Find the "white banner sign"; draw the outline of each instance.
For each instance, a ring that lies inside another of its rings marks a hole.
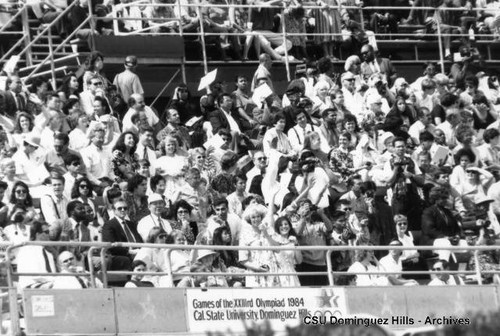
[[[254,323],[261,324],[269,322],[274,331],[283,331],[288,326],[293,327],[303,323],[307,316],[326,316],[329,321],[330,316],[342,317],[346,315],[346,302],[344,288],[259,288],[245,290],[221,289],[211,289],[207,290],[195,289],[187,289],[188,328],[191,332],[224,331],[240,332],[245,330],[245,324],[249,326]]]

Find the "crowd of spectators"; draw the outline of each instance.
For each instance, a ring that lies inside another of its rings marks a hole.
[[[105,56],[93,50],[86,61],[87,69],[81,76],[67,74],[56,91],[49,91],[49,82],[39,78],[25,84],[15,71],[7,74],[6,88],[0,92],[0,173],[0,212],[1,240],[17,243],[28,241],[115,242],[186,245],[186,250],[176,250],[168,257],[164,249],[152,247],[133,248],[113,246],[105,257],[106,269],[167,272],[170,263],[175,276],[164,274],[111,279],[111,283],[128,286],[243,286],[252,287],[328,285],[326,274],[302,276],[302,272],[326,272],[325,250],[295,250],[294,246],[366,246],[365,250],[335,252],[330,256],[335,271],[350,271],[358,275],[336,276],[336,283],[363,285],[418,285],[426,277],[397,274],[407,270],[446,270],[461,263],[474,267],[467,252],[448,250],[450,246],[493,244],[500,234],[499,129],[500,84],[495,74],[475,70],[468,46],[461,48],[465,56],[453,66],[449,74],[439,73],[436,63],[425,64],[423,75],[410,84],[388,59],[381,57],[373,46],[367,43],[345,61],[343,73],[334,74],[331,58],[325,56],[288,84],[286,92],[275,92],[271,55],[262,53],[253,79],[237,73],[232,84],[215,80],[197,103],[185,84],[179,84],[164,111],[146,105],[135,56],[125,57],[124,70],[111,80],[104,74]],[[89,255],[89,247],[50,248],[23,246],[8,256],[18,273],[46,272],[46,276],[19,276],[19,288],[85,288],[92,285],[81,275],[58,280],[52,273],[103,269],[99,255]],[[496,251],[482,253],[479,259],[482,270],[499,270],[499,257]],[[431,284],[461,284],[464,278],[444,275],[432,280]],[[249,247],[268,246],[268,250],[213,250],[212,245]],[[372,251],[373,244],[415,247],[409,250]],[[190,272],[222,272],[229,275],[199,276]],[[434,245],[435,251],[419,251],[418,245]],[[203,245],[203,250],[189,250],[188,245]],[[379,271],[395,272],[388,276],[370,274]],[[495,276],[484,274],[484,281],[494,281]],[[288,251],[272,249],[277,246],[290,247]]]
[[[495,39],[500,38],[500,2],[488,0],[441,0],[437,1],[419,0],[399,0],[395,1],[379,0],[324,0],[312,1],[290,0],[234,0],[230,1],[208,0],[198,2],[182,0],[102,1],[77,0],[77,4],[60,16],[72,2],[67,0],[37,0],[29,2],[32,14],[43,23],[52,23],[54,32],[64,37],[76,30],[75,36],[86,40],[91,34],[104,35],[123,33],[156,34],[178,34],[182,32],[187,40],[199,40],[197,34],[201,32],[209,34],[205,38],[205,43],[215,45],[221,58],[225,60],[245,60],[254,55],[249,52],[254,45],[256,58],[263,50],[275,60],[283,60],[286,54],[290,60],[314,59],[310,48],[306,48],[307,41],[320,48],[324,57],[340,58],[340,46],[355,52],[376,34],[378,39],[403,38],[413,38],[416,32],[431,39],[437,39],[431,34],[443,34],[444,56],[452,59],[451,49],[452,33],[464,41],[471,36],[491,36]],[[95,21],[83,24],[91,13]],[[400,30],[401,25],[411,25],[410,30]],[[6,21],[11,13],[6,13]],[[287,34],[285,40],[283,32]]]

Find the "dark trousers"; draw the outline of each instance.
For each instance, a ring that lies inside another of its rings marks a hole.
[[[325,286],[329,285],[328,279],[327,275],[300,275],[301,272],[327,272],[327,266],[321,266],[313,265],[305,263],[296,266],[297,273],[299,271],[299,275],[298,275],[301,286]]]

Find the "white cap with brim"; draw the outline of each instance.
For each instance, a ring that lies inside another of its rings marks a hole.
[[[379,140],[381,144],[385,145],[385,142],[390,139],[395,137],[395,135],[391,132],[385,132],[380,136]]]
[[[41,147],[40,144],[41,141],[39,136],[33,134],[29,134],[24,140],[24,142],[30,145],[39,148],[37,147]]]
[[[164,200],[160,194],[155,193],[151,195],[148,198],[148,203],[150,204],[152,203],[161,201],[164,202]]]
[[[486,195],[476,195],[475,200],[475,204],[478,205],[486,202],[490,203],[494,202],[494,199]]]
[[[198,250],[197,253],[197,258],[196,260],[198,261],[207,256],[212,255],[216,255],[219,253],[213,250],[208,250],[202,249],[204,250]]]

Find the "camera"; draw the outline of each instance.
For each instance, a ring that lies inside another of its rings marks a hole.
[[[367,190],[365,193],[365,197],[368,198],[373,198],[375,193],[373,190]]]
[[[348,228],[344,228],[342,235],[342,239],[345,241],[346,241],[357,238],[356,237],[356,234],[355,234]]]

